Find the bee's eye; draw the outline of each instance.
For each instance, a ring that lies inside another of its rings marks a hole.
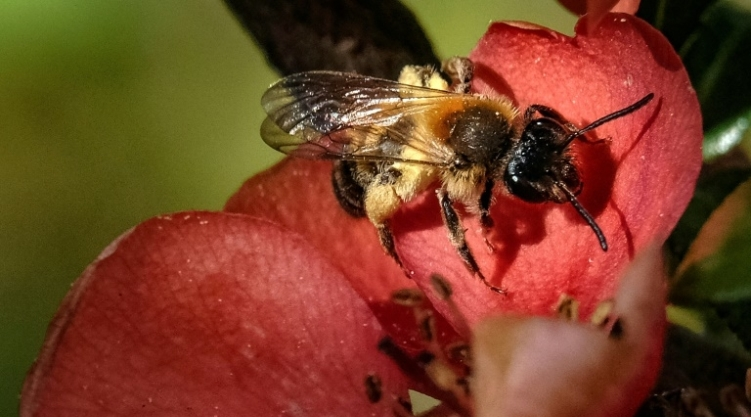
[[[567,201],[567,197],[555,183],[562,184],[576,194],[581,188],[581,181],[577,171],[571,160],[564,156],[552,160],[548,166],[540,167],[534,162],[515,155],[509,162],[504,173],[504,181],[510,193],[526,201],[535,203],[539,202],[550,201],[561,203]]]
[[[562,141],[566,134],[562,126],[553,120],[544,118],[531,121],[525,128],[520,139],[513,147],[503,175],[503,179],[510,193],[528,202],[539,202],[548,201],[561,202],[566,201],[566,197],[555,183],[559,182],[564,184],[572,190],[577,190],[581,187],[579,177],[571,158],[565,153],[565,146]]]

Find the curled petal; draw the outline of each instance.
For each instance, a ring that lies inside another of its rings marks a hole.
[[[623,327],[623,332],[616,334],[574,323],[542,318],[497,317],[485,320],[477,327],[473,344],[476,374],[473,387],[478,416],[555,416],[559,417],[632,416],[657,379],[665,320],[664,305],[666,293],[658,246],[654,245],[638,258],[624,278],[615,300],[615,313]]]
[[[391,361],[376,350],[383,332],[370,310],[336,270],[298,235],[264,221],[233,214],[192,212],[160,217],[143,223],[117,240],[87,269],[71,290],[51,326],[45,345],[23,388],[21,416],[136,415],[164,416],[171,415],[321,415],[390,414],[396,397],[407,395],[405,382]],[[382,395],[374,405],[366,394],[366,378],[370,375],[380,378]]]

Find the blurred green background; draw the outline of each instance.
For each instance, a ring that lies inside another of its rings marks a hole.
[[[0,415],[15,415],[23,377],[42,344],[47,324],[71,283],[108,243],[130,227],[156,214],[195,209],[219,210],[244,179],[276,162],[281,157],[262,143],[257,133],[263,116],[258,99],[275,77],[257,48],[220,0],[49,0],[3,0],[0,9]],[[406,2],[417,14],[441,57],[467,54],[492,20],[527,20],[571,34],[575,19],[551,0],[532,2],[481,0],[445,2],[411,0]]]

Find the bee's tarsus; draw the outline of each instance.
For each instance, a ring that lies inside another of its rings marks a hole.
[[[393,234],[391,230],[388,221],[383,223],[375,225],[377,230],[380,243],[384,250],[390,257],[394,259],[401,269],[404,270],[406,275],[409,276],[411,275],[407,269],[404,266],[401,260],[396,251],[395,246]]]
[[[500,287],[497,287],[489,283],[483,274],[479,271],[479,270],[475,272],[475,274],[481,281],[485,286],[487,286],[490,290],[499,294],[505,295],[507,291]]]
[[[495,247],[485,235],[483,238],[485,244],[488,251],[488,253],[492,253],[495,251]]]

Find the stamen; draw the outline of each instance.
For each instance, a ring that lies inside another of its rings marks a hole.
[[[556,305],[555,310],[558,318],[568,321],[577,321],[579,316],[578,307],[579,309],[579,302],[572,297],[566,294],[561,294],[561,295]]]
[[[440,299],[445,300],[449,299],[453,292],[451,287],[447,280],[437,273],[433,273],[430,277],[432,286],[436,294]]]
[[[601,302],[596,306],[595,310],[592,314],[590,321],[594,326],[602,328],[606,328],[611,320],[611,314],[613,310],[614,305],[614,301],[612,299],[608,299]]]
[[[369,401],[374,404],[379,402],[381,400],[383,392],[382,391],[382,382],[380,378],[375,374],[372,373],[367,376],[366,377],[364,382],[365,386],[365,391]]]
[[[424,296],[422,292],[416,289],[401,289],[393,292],[391,296],[391,301],[396,304],[401,306],[410,307],[414,307],[420,305],[424,302]]]

